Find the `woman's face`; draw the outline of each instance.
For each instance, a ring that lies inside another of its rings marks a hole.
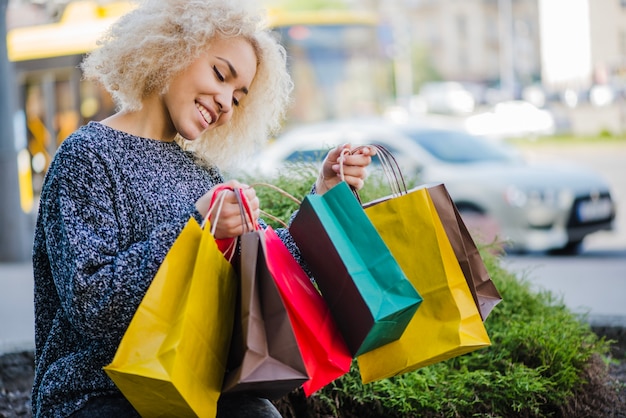
[[[163,96],[163,102],[171,120],[174,129],[183,137],[189,140],[196,139],[205,131],[224,124],[229,121],[240,102],[245,99],[256,72],[257,57],[251,44],[244,38],[238,37],[229,39],[216,38],[205,53],[204,53],[186,69],[173,78],[167,91]]]

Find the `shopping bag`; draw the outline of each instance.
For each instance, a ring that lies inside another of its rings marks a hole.
[[[292,221],[289,230],[312,273],[349,348],[351,355],[356,356],[396,340],[400,337],[423,299],[410,282],[346,183],[341,182],[322,195],[309,195],[303,200],[298,212]]]
[[[275,283],[269,272],[262,242],[264,232],[257,230],[251,232],[247,232],[240,236],[239,276],[241,280],[238,305],[235,315],[235,327],[231,344],[227,370],[222,389],[223,393],[243,392],[271,399],[278,399],[304,383],[309,379],[287,312]]]
[[[233,325],[236,284],[234,269],[218,249],[209,228],[202,229],[195,219],[191,218],[167,254],[137,310],[117,350],[112,362],[104,369],[123,394],[141,415],[147,417],[215,417],[223,379]]]
[[[458,210],[452,200],[444,184],[437,184],[426,187],[436,209],[470,289],[474,300],[477,305],[483,321],[487,318],[489,314],[498,303],[502,301],[501,296],[490,277],[479,251]]]
[[[365,205],[365,211],[405,272],[422,297],[423,301],[402,335],[398,340],[359,356],[358,362],[362,380],[366,383],[407,372],[485,347],[491,344],[477,307],[427,188],[412,189],[405,194],[379,200]]]
[[[304,394],[308,396],[349,371],[352,363],[352,357],[326,303],[305,272],[273,229],[268,226],[264,233],[265,239],[261,241],[265,248],[266,259],[269,270],[278,288],[286,308],[310,379],[303,384]]]

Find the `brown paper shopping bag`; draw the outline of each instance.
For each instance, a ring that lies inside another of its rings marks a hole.
[[[271,399],[278,399],[301,385],[309,379],[291,324],[289,317],[278,290],[267,266],[265,250],[261,242],[264,237],[263,230],[244,233],[240,238],[241,248],[239,266],[240,288],[238,306],[235,316],[235,327],[229,355],[228,370],[223,383],[223,393],[244,392]]]
[[[309,277],[273,229],[268,226],[264,232],[267,263],[289,314],[294,332],[310,379],[303,384],[304,393],[308,396],[343,375],[349,372],[352,364],[352,357],[324,299],[311,281]]]
[[[443,225],[467,282],[484,321],[496,305],[503,300],[501,296],[490,277],[477,247],[458,210],[452,200],[444,184],[428,185],[427,189]]]

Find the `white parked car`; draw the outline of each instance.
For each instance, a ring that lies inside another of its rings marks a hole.
[[[499,239],[504,241],[508,250],[577,252],[586,236],[597,231],[612,229],[615,216],[615,207],[609,184],[599,175],[584,167],[572,164],[532,164],[526,161],[511,147],[461,131],[430,128],[418,125],[392,123],[381,119],[324,122],[288,130],[265,149],[256,158],[262,165],[255,167],[268,176],[289,161],[307,160],[319,162],[330,147],[341,143],[368,144],[378,143],[387,147],[397,158],[405,176],[418,176],[421,183],[443,182],[465,219],[471,220],[477,215],[486,219],[497,229]]]

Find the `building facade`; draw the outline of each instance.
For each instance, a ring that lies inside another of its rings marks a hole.
[[[584,90],[595,84],[622,85],[626,74],[626,0],[396,0],[397,9],[405,13],[413,51],[422,51],[440,79],[480,83],[510,89],[519,95],[522,87],[541,83],[545,89],[557,93],[567,89]],[[389,7],[381,0],[377,6],[381,11]],[[414,68],[414,72],[419,72],[421,68]],[[559,72],[559,66],[566,69]]]

